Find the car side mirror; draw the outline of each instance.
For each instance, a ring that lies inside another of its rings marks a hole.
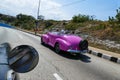
[[[35,68],[38,63],[39,59],[39,56],[37,51],[32,47],[28,45],[21,45],[16,47],[11,51],[10,52],[8,55],[8,60],[10,68],[14,70],[15,72],[22,73],[28,72]]]

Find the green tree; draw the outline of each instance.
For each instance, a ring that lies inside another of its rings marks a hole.
[[[119,8],[115,11],[117,12],[116,16],[115,16],[119,24],[120,22],[120,8]]]
[[[88,15],[83,15],[79,14],[77,15],[76,15],[72,17],[72,21],[77,23],[81,22],[79,23],[89,21],[93,19],[94,18]]]
[[[10,24],[14,22],[15,22],[16,18],[12,16],[3,14],[0,13],[0,21],[2,22],[6,22],[4,23]]]
[[[16,16],[17,20],[15,25],[20,27],[21,28],[30,30],[33,29],[34,25],[35,27],[35,18],[34,17],[23,14],[19,14]]]

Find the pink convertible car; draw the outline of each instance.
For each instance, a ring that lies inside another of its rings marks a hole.
[[[63,51],[77,54],[84,53],[86,53],[88,49],[88,41],[86,40],[84,40],[78,36],[67,34],[66,34],[59,32],[50,32],[46,34],[43,34],[41,37],[41,42],[42,44],[46,44],[54,48],[56,53],[60,53],[58,52]]]

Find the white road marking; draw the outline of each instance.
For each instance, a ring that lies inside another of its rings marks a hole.
[[[53,74],[56,79],[59,80],[64,80],[56,73]]]

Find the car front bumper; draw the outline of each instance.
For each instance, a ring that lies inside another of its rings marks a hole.
[[[87,53],[89,51],[87,50],[73,50],[69,49],[68,51],[67,49],[67,52],[74,53]]]

